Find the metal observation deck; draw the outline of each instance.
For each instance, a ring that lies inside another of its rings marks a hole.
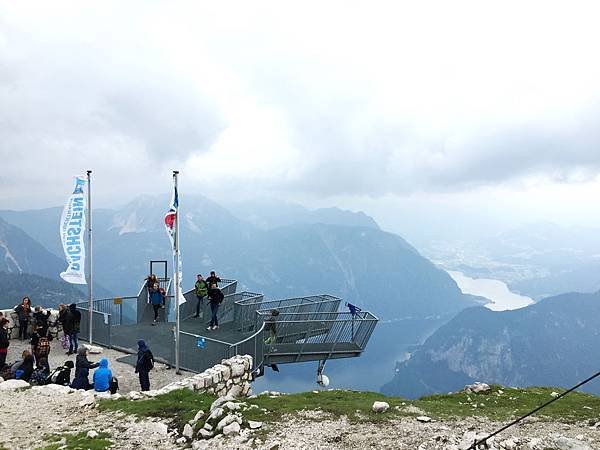
[[[338,311],[341,302],[340,298],[326,294],[273,300],[264,298],[262,294],[247,292],[237,292],[237,281],[223,279],[219,286],[225,296],[218,313],[219,329],[210,331],[206,329],[210,316],[210,308],[206,302],[201,306],[199,318],[195,318],[197,299],[193,290],[184,293],[186,302],[180,305],[180,367],[195,372],[200,372],[236,354],[248,354],[253,356],[255,369],[262,369],[266,365],[335,359],[361,356],[379,319],[372,314],[364,311],[346,312]],[[137,339],[144,339],[152,350],[157,360],[173,365],[175,360],[174,329],[175,307],[169,278],[163,278],[158,281],[168,295],[165,308],[160,311],[158,324],[152,326],[153,310],[148,301],[148,294],[144,285],[136,296],[98,299],[93,301],[93,343],[135,354],[137,350]],[[89,333],[88,302],[81,302],[77,307],[82,311],[81,338],[86,339]],[[265,330],[266,321],[274,322],[275,334]],[[123,358],[125,362],[135,363],[134,355]],[[280,313],[274,320],[271,314],[272,309],[277,309]]]

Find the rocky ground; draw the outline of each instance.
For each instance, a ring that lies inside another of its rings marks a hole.
[[[102,348],[102,353],[98,354],[88,354],[88,359],[93,362],[97,362],[102,357],[109,359],[109,366],[115,376],[119,381],[120,392],[123,394],[133,390],[140,390],[139,380],[132,365],[117,361],[117,359],[127,355],[126,354],[115,350]],[[182,375],[176,375],[175,370],[169,369],[164,364],[156,363],[155,368],[150,373],[151,388],[156,389],[179,379],[182,379],[192,374],[182,371]],[[51,349],[49,360],[51,369],[61,365],[68,360],[75,362],[75,355],[67,356],[59,341],[55,339],[51,343]],[[21,341],[14,339],[10,341],[9,352],[7,358],[7,364],[19,359],[22,351],[26,349],[30,350],[30,346],[28,341]],[[71,376],[73,379],[74,371],[73,369]]]
[[[4,390],[0,382],[0,449],[35,449],[45,446],[49,434],[58,434],[94,431],[107,433],[115,449],[173,449],[177,448],[210,449],[239,449],[254,448],[267,450],[286,449],[360,449],[373,448],[423,450],[463,450],[468,448],[474,441],[501,427],[505,423],[494,423],[482,418],[471,417],[438,421],[412,417],[396,417],[381,421],[350,422],[345,416],[335,416],[317,409],[306,410],[266,423],[254,431],[243,417],[252,405],[234,409],[230,414],[238,416],[243,428],[228,436],[220,434],[205,441],[197,431],[190,432],[186,441],[167,419],[135,418],[119,412],[101,411],[97,406],[97,400],[91,392],[77,391],[54,385],[13,390]],[[504,432],[491,441],[490,450],[600,450],[600,422],[586,421],[569,423],[532,418]],[[137,390],[139,385],[132,366],[115,361],[124,354],[116,351],[104,349],[102,355],[91,355],[90,360],[97,360],[101,356],[107,357],[116,376],[120,379],[121,393]],[[191,374],[178,375],[160,365],[151,374],[152,388],[159,388]],[[53,367],[75,357],[67,357],[54,341],[50,361]],[[25,342],[11,341],[9,362],[27,346]],[[404,413],[421,414],[419,409],[409,405]],[[213,427],[222,419],[216,418]],[[190,390],[189,395],[198,395]]]

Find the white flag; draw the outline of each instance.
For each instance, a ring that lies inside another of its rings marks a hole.
[[[86,199],[83,189],[87,180],[83,177],[76,177],[76,181],[75,188],[72,195],[68,199],[63,210],[60,227],[60,232],[63,248],[68,265],[67,269],[60,274],[61,278],[69,283],[76,284],[86,284],[85,274],[84,270],[85,256],[84,236],[86,223]]]

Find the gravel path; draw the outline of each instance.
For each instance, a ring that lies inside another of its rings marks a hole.
[[[93,362],[97,362],[102,357],[109,359],[109,366],[112,371],[114,376],[119,380],[120,393],[125,394],[132,390],[140,390],[139,380],[133,366],[116,360],[128,354],[110,349],[102,348],[102,353],[93,355],[88,353],[88,359]],[[167,369],[164,364],[157,363],[154,370],[150,372],[151,389],[158,389],[174,381],[182,379],[191,375],[191,373],[182,371],[181,375],[177,375],[173,369]],[[51,349],[49,360],[51,369],[63,364],[67,360],[71,360],[75,364],[75,355],[67,356],[61,346],[59,341],[56,339],[51,342]],[[28,341],[21,341],[12,339],[10,343],[7,359],[8,364],[20,358],[22,351],[26,349],[31,350]],[[74,375],[74,369],[71,374],[71,380]],[[90,374],[90,381],[92,381],[92,370]]]
[[[13,450],[34,449],[43,445],[45,436],[52,433],[79,432],[95,431],[108,433],[116,448],[123,449],[153,449],[160,448],[166,450],[176,448],[171,437],[165,433],[167,428],[149,420],[139,421],[125,415],[98,411],[94,403],[82,405],[94,397],[85,394],[81,391],[75,391],[68,394],[55,392],[41,391],[35,387],[27,390],[0,392],[0,446]]]

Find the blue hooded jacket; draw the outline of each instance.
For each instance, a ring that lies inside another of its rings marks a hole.
[[[106,358],[102,358],[99,362],[99,368],[95,371],[93,376],[94,386],[95,391],[100,392],[108,391],[110,382],[112,378],[112,373],[108,366],[108,361]]]

